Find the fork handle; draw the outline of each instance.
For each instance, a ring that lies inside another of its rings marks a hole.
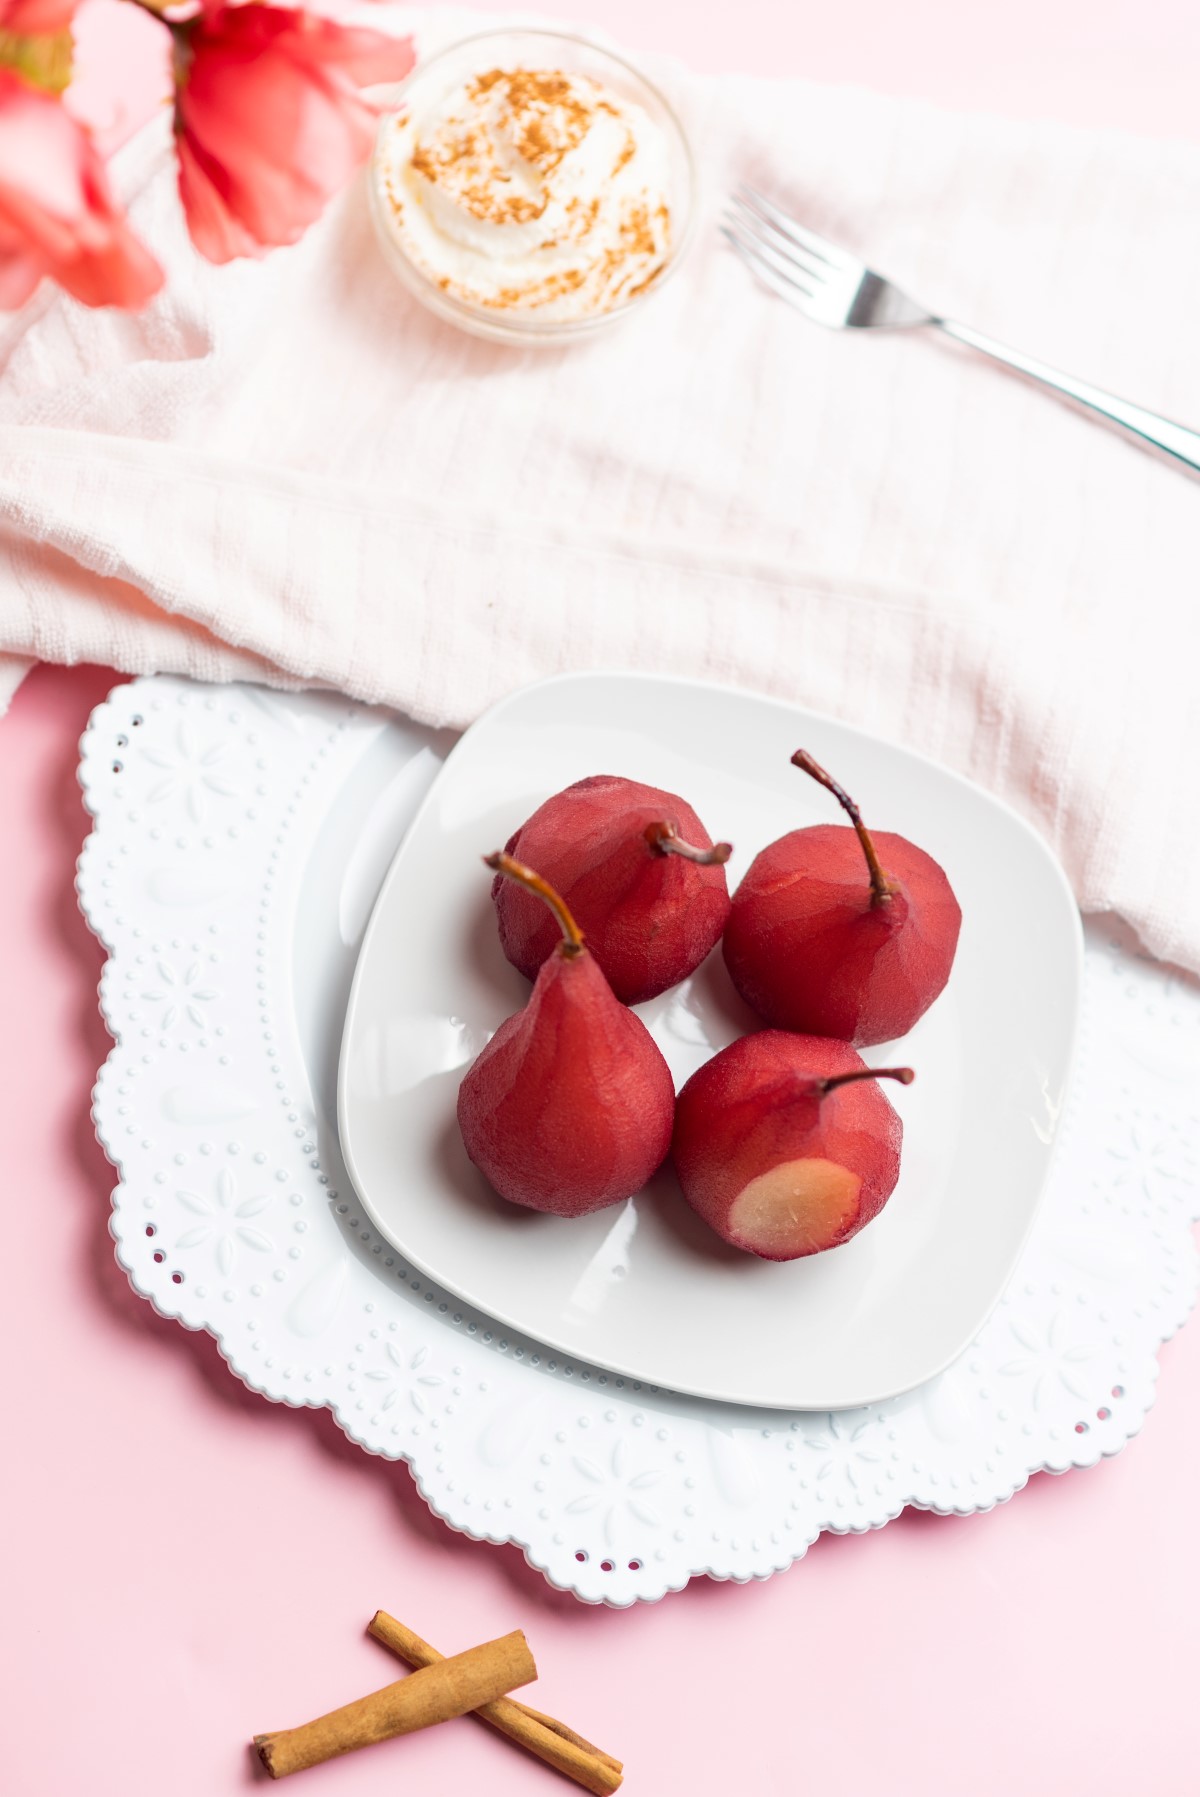
[[[1200,474],[1200,434],[1130,402],[1121,399],[1097,387],[1056,370],[951,319],[933,319],[933,324],[947,336],[1054,390],[1083,409],[1106,420],[1175,465]]]

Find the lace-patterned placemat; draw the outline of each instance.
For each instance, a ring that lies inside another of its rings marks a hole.
[[[94,714],[82,743],[81,783],[96,825],[79,862],[80,904],[108,952],[99,999],[115,1044],[95,1087],[94,1115],[100,1139],[119,1172],[111,1224],[120,1264],[161,1314],[212,1333],[232,1371],[264,1396],[295,1405],[328,1406],[345,1432],[369,1451],[408,1462],[425,1501],[453,1527],[479,1539],[515,1542],[554,1585],[614,1606],[658,1598],[700,1573],[745,1581],[787,1567],[822,1532],[882,1526],[906,1505],[962,1514],[1003,1502],[1037,1470],[1067,1471],[1121,1450],[1153,1400],[1158,1346],[1186,1319],[1196,1292],[1197,1143],[1200,1138],[1200,993],[1194,983],[1140,956],[1113,926],[1089,925],[1080,1057],[1046,1199],[1015,1278],[971,1348],[941,1376],[896,1400],[830,1415],[740,1409],[677,1396],[569,1360],[493,1324],[417,1276],[361,1219],[339,1158],[333,1123],[338,1037],[357,944],[396,841],[439,766],[450,739],[331,697],[206,687],[162,675],[121,686]]]

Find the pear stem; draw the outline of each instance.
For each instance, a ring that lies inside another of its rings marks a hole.
[[[665,855],[673,854],[699,865],[722,865],[727,862],[732,852],[732,845],[726,842],[719,842],[704,850],[690,843],[680,836],[677,824],[669,819],[649,824],[644,833],[645,840],[655,852]]]
[[[553,887],[532,869],[501,850],[482,858],[489,868],[523,886],[540,898],[552,909],[563,931],[563,941],[560,945],[561,952],[568,957],[578,956],[584,949],[584,937],[565,902]]]
[[[915,1076],[913,1070],[907,1067],[887,1068],[872,1068],[867,1067],[824,1078],[817,1082],[822,1097],[830,1091],[845,1084],[863,1080],[887,1078],[894,1079],[905,1085],[911,1084]]]
[[[872,891],[872,904],[889,904],[897,891],[897,886],[882,869],[872,840],[862,820],[858,806],[845,791],[815,760],[808,752],[801,749],[796,751],[791,758],[792,764],[806,772],[833,794],[849,816],[861,844],[868,866]]]

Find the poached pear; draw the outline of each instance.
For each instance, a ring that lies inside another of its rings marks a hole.
[[[723,864],[731,853],[729,843],[714,844],[694,810],[680,796],[618,776],[593,776],[576,782],[543,803],[511,837],[504,852],[536,868],[570,907],[594,957],[618,998],[628,1005],[647,1001],[685,978],[704,960],[724,930],[730,904]],[[558,934],[553,918],[529,891],[499,876],[492,885],[502,946],[511,963],[532,980],[554,947]]]
[[[566,1217],[579,1216],[626,1199],[641,1188],[668,1154],[674,1114],[674,1082],[666,1062],[641,1020],[617,999],[563,899],[540,875],[503,852],[485,858],[499,880],[516,883],[556,919],[557,941],[540,965],[527,1005],[502,1024],[462,1079],[457,1102],[458,1125],[469,1157],[499,1194],[516,1204]]]
[[[678,1097],[671,1154],[686,1201],[728,1243],[768,1260],[785,1261],[811,1255],[849,1240],[879,1213],[898,1182],[902,1121],[876,1082],[885,1077],[908,1084],[914,1076],[909,1068],[872,1069],[843,1041],[767,1029],[738,1039],[702,1066],[685,1084]]]
[[[723,938],[723,957],[739,994],[769,1025],[866,1046],[899,1038],[911,1028],[944,989],[951,970],[960,931],[961,911],[944,871],[931,856],[899,834],[868,834],[856,804],[806,751],[797,750],[791,760],[830,791],[850,817],[852,826],[820,825],[791,831],[758,853],[734,895]]]

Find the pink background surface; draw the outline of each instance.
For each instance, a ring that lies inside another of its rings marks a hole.
[[[87,1791],[90,1797],[212,1797],[261,1785],[245,1745],[253,1731],[292,1724],[387,1681],[397,1668],[361,1631],[376,1606],[392,1609],[447,1652],[523,1625],[542,1669],[535,1700],[626,1760],[630,1797],[743,1792],[999,1797],[1000,1793],[1181,1796],[1196,1790],[1193,1724],[1200,1542],[1193,1518],[1199,1475],[1200,1326],[1163,1350],[1160,1398],[1143,1436],[1116,1460],[1060,1480],[1040,1477],[1000,1511],[961,1521],[911,1514],[867,1537],[823,1538],[791,1572],[747,1588],[696,1581],[681,1595],[627,1612],[592,1611],[549,1589],[514,1550],[476,1546],[429,1515],[404,1470],[369,1458],[345,1441],[329,1416],[268,1405],[229,1376],[211,1340],[162,1321],[126,1285],[105,1231],[112,1174],[90,1131],[89,1091],[108,1044],[94,1001],[102,954],[78,915],[70,880],[87,825],[74,780],[77,736],[116,676],[97,669],[37,671],[0,727],[0,1105],[9,1153],[7,1273],[3,1300],[9,1577],[1,1625],[10,1715],[0,1780],[8,1797]],[[790,1],[542,0],[542,11],[572,22],[598,18],[632,48],[673,48],[696,64],[857,82],[955,104],[1195,135],[1200,16],[1192,5],[1113,0],[1015,0],[1002,10],[938,0],[801,8]],[[393,1790],[532,1794],[572,1788],[468,1720],[306,1774],[313,1797]],[[85,22],[80,105],[115,141],[135,119],[113,101],[112,67],[134,62],[152,92],[155,28],[131,10],[91,0]]]

